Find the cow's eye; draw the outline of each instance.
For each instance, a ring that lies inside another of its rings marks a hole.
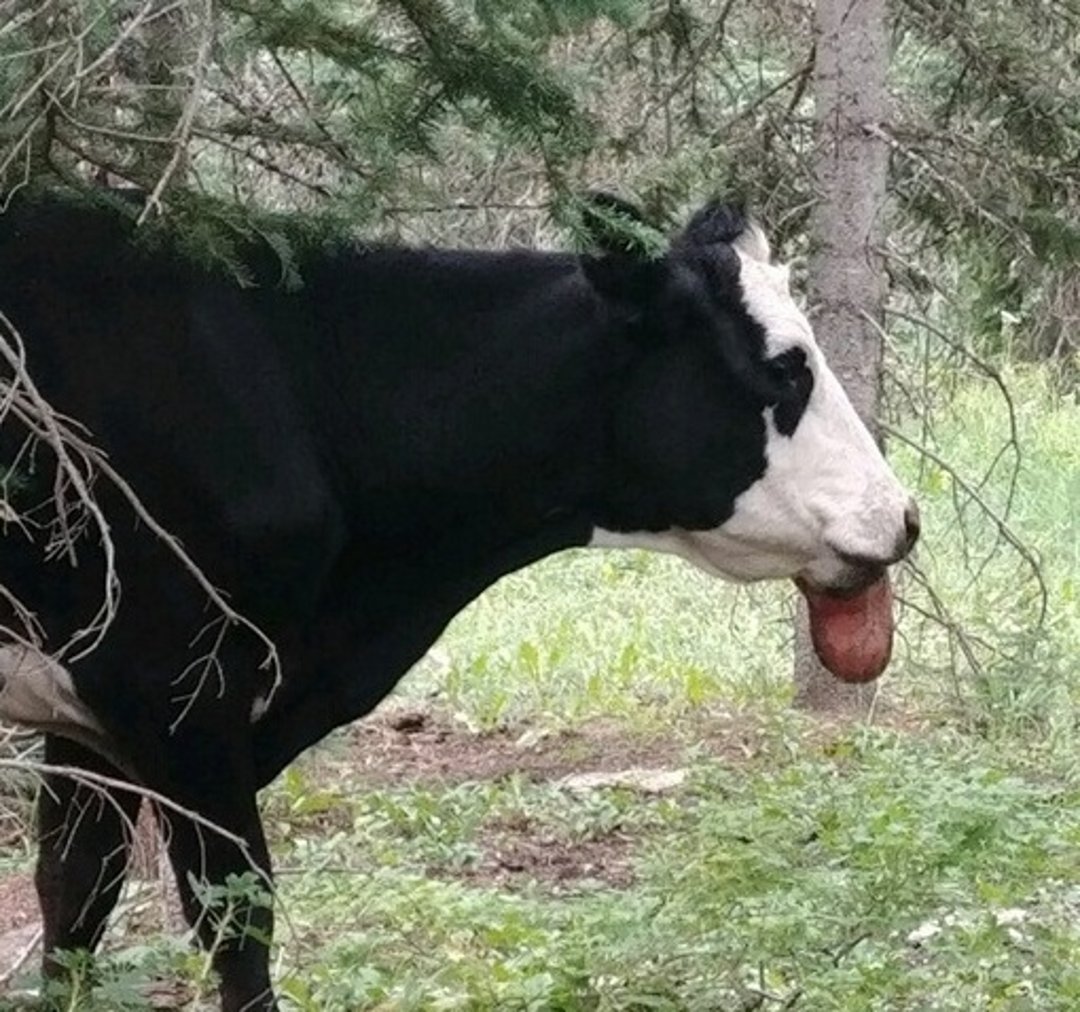
[[[808,404],[814,385],[814,379],[807,362],[806,352],[800,348],[791,348],[765,363],[774,393],[774,420],[778,431],[785,436],[793,435]]]
[[[800,348],[792,348],[765,362],[770,381],[782,397],[794,392],[799,388],[803,379],[807,376],[808,370],[805,352]]]

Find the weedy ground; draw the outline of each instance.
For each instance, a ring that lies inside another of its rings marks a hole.
[[[504,580],[462,614],[385,710],[312,750],[263,794],[264,811],[279,869],[276,976],[286,1009],[351,1010],[1070,1010],[1080,1008],[1080,406],[1056,391],[1046,374],[1018,372],[1011,377],[1024,455],[1014,489],[1006,467],[983,479],[987,449],[1008,428],[1001,402],[988,386],[967,382],[933,437],[937,452],[998,512],[1011,497],[1010,528],[1035,551],[1047,594],[1048,618],[1037,635],[1031,631],[1038,605],[1023,563],[948,470],[897,445],[893,459],[919,494],[926,533],[917,566],[947,608],[949,619],[969,632],[961,646],[923,616],[934,600],[909,576],[902,583],[904,622],[893,669],[869,719],[813,718],[793,710],[789,657],[791,595],[783,588],[730,589],[674,561],[638,553],[569,553]],[[173,915],[145,902],[146,887],[131,889],[95,971],[97,984],[84,983],[70,1008],[211,1008],[212,979],[184,940],[160,929]],[[11,880],[25,874],[30,852],[23,841],[10,839],[2,856]],[[88,967],[73,960],[73,976],[89,982]]]

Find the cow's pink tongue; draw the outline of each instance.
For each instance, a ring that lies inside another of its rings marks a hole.
[[[826,668],[837,677],[847,682],[866,682],[877,678],[887,665],[891,655],[893,632],[892,595],[889,579],[886,575],[870,586],[852,597],[839,597],[815,590],[798,581],[798,585],[808,604],[812,639],[816,653]]]

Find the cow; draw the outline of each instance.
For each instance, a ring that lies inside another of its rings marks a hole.
[[[737,208],[715,201],[699,209],[657,257],[603,235],[591,253],[422,249],[293,239],[296,277],[289,283],[277,253],[255,233],[232,252],[246,267],[242,281],[162,228],[140,229],[117,203],[56,193],[13,201],[0,220],[0,309],[24,340],[29,373],[56,411],[79,422],[228,604],[273,642],[280,664],[267,666],[265,643],[249,626],[215,621],[206,590],[125,496],[101,479],[94,490],[108,520],[120,583],[118,609],[96,650],[63,657],[11,644],[0,650],[0,715],[44,731],[46,768],[75,768],[94,776],[104,799],[90,806],[77,779],[51,772],[40,797],[37,884],[43,915],[46,976],[62,975],[61,950],[94,949],[121,889],[140,794],[123,788],[134,784],[225,831],[172,814],[167,843],[184,911],[206,945],[216,933],[204,888],[254,868],[269,882],[271,866],[255,795],[294,758],[333,729],[370,711],[427,650],[456,613],[501,576],[565,548],[634,546],[669,552],[728,580],[794,579],[811,604],[823,659],[843,678],[873,678],[886,663],[891,634],[886,569],[909,553],[918,535],[918,512],[827,365],[761,230]],[[98,612],[105,563],[88,535],[74,565],[66,552],[42,557],[41,532],[11,523],[0,538],[0,576],[39,621],[46,644],[62,642]],[[238,930],[219,939],[213,955],[223,1012],[277,1009],[267,965],[273,913],[268,904],[237,900]],[[30,512],[51,493],[55,464],[41,448],[33,468],[16,455],[25,434],[9,416],[2,445],[7,510]],[[865,632],[869,647],[825,649],[852,630]]]

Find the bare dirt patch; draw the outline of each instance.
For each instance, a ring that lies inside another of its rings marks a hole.
[[[0,878],[0,995],[7,990],[9,981],[27,962],[33,955],[39,944],[39,913],[36,893],[32,877],[29,873],[13,873]]]
[[[39,916],[37,897],[31,873],[19,872],[0,877],[0,935],[24,927],[37,921]]]
[[[693,737],[666,732],[635,732],[614,721],[596,720],[572,729],[549,733],[520,728],[478,733],[468,730],[437,709],[394,707],[379,711],[352,726],[347,735],[350,775],[374,786],[391,786],[419,782],[457,783],[520,776],[536,781],[552,781],[583,772],[611,772],[637,768],[659,769],[683,767],[690,748],[712,757],[743,762],[758,754],[761,744],[761,730],[754,722],[734,717],[719,719],[697,730]]]
[[[446,785],[521,777],[578,793],[614,787],[640,792],[643,805],[659,795],[681,790],[687,766],[696,754],[745,764],[761,751],[761,734],[754,722],[733,718],[718,719],[687,734],[634,731],[613,720],[598,720],[554,733],[519,727],[480,733],[467,729],[440,709],[391,705],[350,727],[346,737],[346,754],[330,761],[337,771],[347,769],[350,783],[382,788],[419,784]],[[511,890],[538,885],[560,893],[596,887],[625,888],[633,884],[636,854],[643,842],[643,833],[617,829],[597,837],[572,840],[552,826],[525,816],[487,822],[478,840],[481,858],[465,868],[431,867],[428,873]]]

